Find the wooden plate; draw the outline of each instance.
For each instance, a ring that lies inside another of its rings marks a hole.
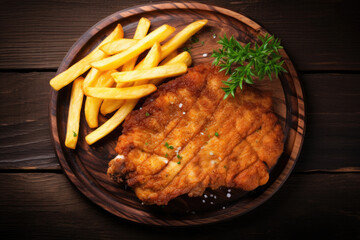
[[[272,91],[276,112],[283,127],[285,135],[285,144],[284,151],[275,167],[271,170],[269,183],[250,192],[225,188],[214,191],[207,191],[203,197],[191,198],[185,196],[179,197],[171,201],[168,206],[163,207],[142,205],[131,189],[113,183],[106,175],[108,161],[116,155],[114,149],[117,138],[121,132],[121,126],[106,138],[91,146],[87,145],[84,138],[92,130],[87,127],[83,113],[80,127],[79,140],[76,150],[67,149],[64,145],[69,100],[71,85],[57,92],[52,89],[49,109],[52,134],[57,155],[64,171],[72,183],[85,195],[96,204],[118,216],[136,222],[157,225],[169,225],[173,226],[194,225],[215,222],[243,214],[255,208],[267,200],[278,190],[288,177],[294,166],[301,149],[305,129],[304,116],[304,103],[302,90],[297,74],[293,65],[285,51],[281,51],[288,74],[282,74],[278,80],[264,81],[256,85],[259,88]],[[101,21],[87,31],[73,46],[63,60],[57,72],[60,73],[87,54],[119,23],[124,27],[125,37],[132,37],[138,21],[142,16],[150,19],[152,23],[151,30],[165,23],[176,27],[177,31],[195,20],[206,18],[209,22],[206,27],[197,34],[199,42],[187,45],[191,48],[194,64],[213,60],[210,56],[213,48],[219,48],[215,41],[225,33],[229,36],[233,35],[242,42],[254,42],[258,35],[264,35],[268,32],[259,25],[243,15],[223,8],[197,3],[160,3],[135,7],[117,12]],[[104,122],[107,118],[101,117],[100,121]]]

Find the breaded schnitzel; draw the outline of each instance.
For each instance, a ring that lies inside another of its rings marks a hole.
[[[271,97],[251,87],[245,86],[242,91],[238,90],[235,98],[230,96],[224,100],[223,83],[228,77],[209,64],[202,64],[189,69],[187,74],[160,86],[157,92],[147,98],[141,109],[132,112],[123,124],[123,132],[118,141],[116,150],[119,155],[109,163],[108,175],[118,182],[126,181],[129,186],[133,187],[138,198],[146,204],[167,204],[169,200],[181,195],[198,196],[202,195],[206,188],[216,189],[222,186],[239,188],[249,191],[267,183],[269,176],[268,172],[276,163],[283,149],[283,134],[282,129],[272,111],[272,102]]]

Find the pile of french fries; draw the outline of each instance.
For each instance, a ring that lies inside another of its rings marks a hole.
[[[181,46],[207,23],[206,19],[191,23],[162,45],[159,44],[176,31],[174,27],[164,24],[148,34],[151,23],[147,18],[140,18],[133,40],[124,38],[123,27],[119,23],[111,34],[106,37],[92,52],[66,70],[50,80],[50,85],[57,91],[73,82],[69,107],[65,146],[72,149],[76,148],[79,133],[80,117],[84,96],[86,96],[84,111],[88,127],[97,128],[85,137],[86,142],[90,145],[98,141],[119,126],[136,105],[139,99],[157,90],[156,85],[160,84],[165,78],[177,76],[187,72],[187,68],[192,62],[191,55],[187,52],[178,53],[177,49]],[[103,116],[115,112],[106,122],[99,126],[98,120],[99,111]],[[139,55],[150,49],[144,58],[139,60]],[[86,77],[81,76],[87,72]]]

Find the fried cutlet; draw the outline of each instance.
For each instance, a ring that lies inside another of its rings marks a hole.
[[[238,90],[234,99],[230,96],[224,100],[223,83],[228,77],[209,64],[202,64],[189,69],[187,74],[161,85],[155,93],[148,97],[141,108],[132,112],[124,122],[122,135],[119,137],[116,149],[118,156],[109,162],[108,175],[117,182],[125,182],[133,188],[138,198],[146,204],[155,204],[162,205],[176,197],[187,193],[190,197],[202,195],[206,188],[216,189],[222,186],[238,188],[249,191],[267,183],[269,176],[269,171],[276,163],[283,149],[283,131],[275,115],[272,111],[272,101],[270,96],[246,85],[242,91]]]

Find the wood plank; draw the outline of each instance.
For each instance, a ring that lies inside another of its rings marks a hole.
[[[0,169],[60,169],[53,147],[50,135],[48,116],[48,109],[50,88],[48,84],[49,79],[55,74],[52,72],[33,72],[29,73],[0,73],[0,157]]]
[[[307,130],[302,153],[294,171],[332,170],[347,171],[359,171],[360,165],[358,158],[360,154],[360,137],[359,133],[360,125],[360,110],[359,101],[354,100],[359,98],[360,91],[358,83],[359,75],[355,74],[305,74],[301,76],[304,87],[305,98],[307,105]],[[0,169],[52,169],[59,170],[60,166],[54,152],[51,140],[48,119],[48,108],[50,87],[47,82],[56,73],[52,72],[42,72],[14,73],[0,73]]]
[[[299,76],[302,81],[307,114],[308,113],[321,114],[360,114],[360,101],[358,101],[360,94],[359,74],[331,74],[322,73],[318,74],[303,74]]]
[[[360,16],[356,8],[357,0],[339,1],[311,0],[291,2],[262,0],[254,1],[239,1],[199,0],[203,3],[218,5],[244,14],[257,22],[282,39],[283,44],[299,70],[360,70],[359,48],[353,47],[358,45],[358,27],[360,23]],[[105,2],[79,0],[75,1],[58,1],[54,0],[44,1],[24,1],[17,0],[3,2],[0,11],[0,30],[1,34],[0,49],[0,69],[56,69],[71,46],[84,32],[97,22],[116,11],[124,9],[139,4],[149,3],[149,1],[140,0],[134,1],[123,1],[109,0]]]
[[[0,178],[0,223],[2,236],[10,236],[14,238],[22,238],[51,239],[55,238],[68,239],[113,239],[121,236],[121,239],[146,239],[150,237],[156,239],[217,239],[221,238],[232,239],[287,239],[309,238],[340,239],[355,239],[360,237],[360,209],[359,205],[360,195],[358,188],[360,181],[360,174],[292,174],[286,183],[271,199],[261,206],[247,214],[222,223],[193,228],[176,229],[172,228],[155,228],[143,225],[134,224],[116,217],[96,206],[79,193],[69,182],[63,174],[49,173],[1,173]]]
[[[338,113],[334,114],[309,114],[307,117],[307,126],[304,144],[299,158],[294,170],[298,172],[315,171],[360,171],[360,163],[359,159],[360,153],[360,130],[360,114],[345,114]]]
[[[360,164],[359,160],[360,152],[360,101],[356,100],[360,98],[360,84],[358,84],[359,75],[355,74],[305,74],[301,76],[305,98],[307,115],[307,123],[306,136],[301,154],[294,171],[334,170],[337,171],[360,171]]]

